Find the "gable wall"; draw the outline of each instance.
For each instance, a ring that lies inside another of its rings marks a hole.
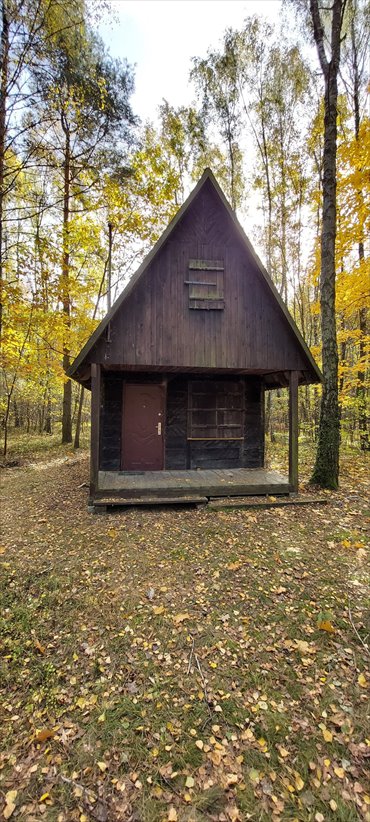
[[[232,221],[222,205],[211,183],[207,181],[160,251],[111,322],[111,342],[107,343],[104,334],[90,353],[87,360],[111,365],[241,369],[272,370],[307,369],[307,362],[300,350],[293,334],[261,275],[239,239]],[[189,287],[183,283],[189,279],[189,260],[194,259],[224,260],[224,310],[189,310]]]

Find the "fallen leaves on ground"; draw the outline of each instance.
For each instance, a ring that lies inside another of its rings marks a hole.
[[[133,510],[97,517],[87,513],[84,480],[88,462],[47,467],[43,472],[28,468],[7,471],[4,498],[4,544],[1,548],[3,664],[0,697],[3,753],[0,762],[3,818],[56,819],[60,822],[110,822],[139,818],[144,822],[243,821],[248,818],[332,822],[341,819],[370,821],[368,699],[370,682],[367,631],[366,475],[361,460],[350,457],[342,473],[342,492],[328,495],[328,505],[249,511]]]

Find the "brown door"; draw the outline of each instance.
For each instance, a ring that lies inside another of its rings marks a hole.
[[[136,471],[163,470],[164,390],[163,386],[152,384],[124,384],[123,411],[122,462],[123,470]]]

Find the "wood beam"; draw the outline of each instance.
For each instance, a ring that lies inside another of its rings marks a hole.
[[[101,373],[101,365],[97,363],[91,363],[91,440],[90,463],[90,503],[93,502],[95,493],[98,489],[98,477],[100,457],[100,427],[101,405],[101,390],[102,386]]]
[[[296,493],[298,490],[298,375],[298,371],[291,371],[289,377],[289,483],[291,491]]]

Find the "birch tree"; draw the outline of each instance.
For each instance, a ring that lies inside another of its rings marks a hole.
[[[335,309],[336,270],[335,265],[335,245],[337,225],[336,216],[337,117],[338,95],[338,82],[344,14],[347,0],[333,0],[329,10],[325,6],[325,13],[317,0],[310,0],[310,10],[312,30],[324,82],[324,138],[323,161],[323,193],[321,245],[320,294],[321,317],[323,388],[320,412],[319,439],[312,481],[326,488],[337,488],[339,476],[340,414],[338,396],[338,352]]]

